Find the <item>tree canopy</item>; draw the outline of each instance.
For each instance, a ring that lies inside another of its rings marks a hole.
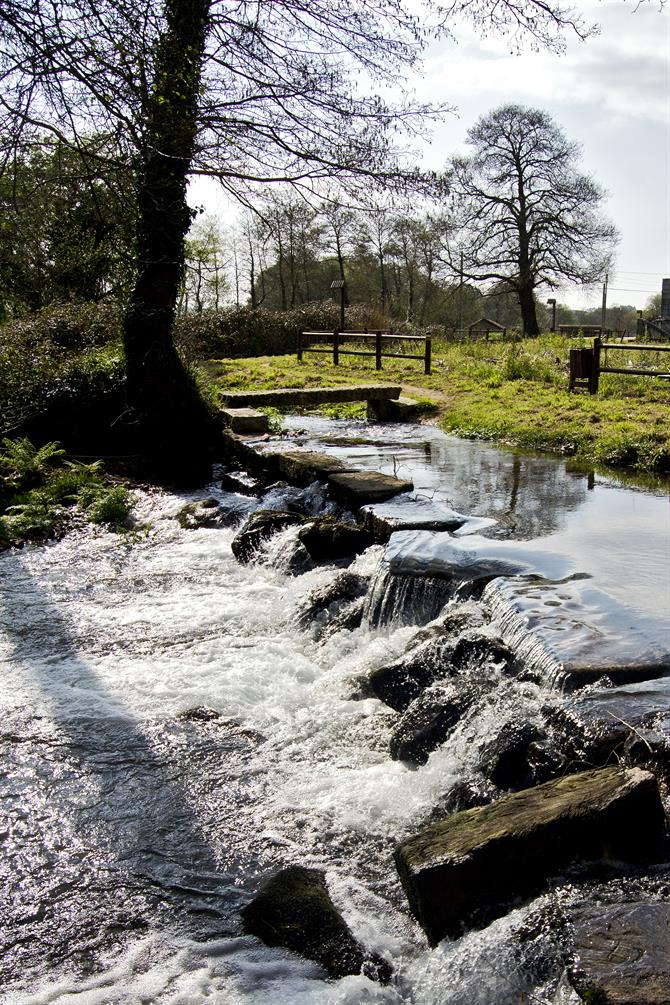
[[[534,292],[539,286],[552,290],[567,282],[591,284],[605,277],[617,237],[616,228],[601,215],[605,194],[595,181],[578,170],[580,147],[569,141],[547,112],[508,104],[482,117],[466,136],[473,154],[452,160],[451,191],[459,241],[451,248],[454,268],[461,253],[464,273],[469,280],[494,282],[513,290],[518,297],[525,334],[538,334]]]
[[[488,28],[544,44],[560,44],[562,30],[590,31],[558,0],[468,0],[416,3],[387,0],[150,0],[4,0],[0,8],[0,154],[8,164],[15,150],[41,144],[46,136],[86,153],[90,162],[114,160],[133,169],[137,184],[136,280],[124,320],[128,399],[146,448],[174,472],[179,458],[197,460],[194,442],[213,442],[214,429],[184,371],[172,341],[175,310],[182,286],[186,234],[192,217],[185,196],[189,177],[200,172],[215,177],[241,200],[251,201],[256,184],[281,180],[309,188],[328,176],[342,183],[372,178],[390,186],[408,179],[400,163],[407,137],[444,109],[402,98],[385,101],[384,94],[406,94],[406,79],[431,34],[446,31],[451,18],[469,18],[481,30]],[[105,151],[85,149],[92,133],[107,137]]]

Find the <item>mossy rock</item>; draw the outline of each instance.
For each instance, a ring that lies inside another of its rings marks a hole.
[[[331,899],[322,871],[294,866],[283,870],[265,882],[257,895],[242,911],[243,931],[256,936],[269,946],[285,948],[317,962],[334,978],[364,973],[385,983],[391,978],[390,964],[373,954],[367,953],[353,935]]]

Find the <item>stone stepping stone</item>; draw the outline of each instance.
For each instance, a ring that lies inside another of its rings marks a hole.
[[[402,493],[413,491],[413,482],[374,471],[352,471],[329,475],[328,483],[331,496],[339,503],[356,512],[364,505],[375,502],[382,502]]]
[[[366,506],[359,513],[359,521],[374,534],[377,540],[381,542],[388,541],[392,533],[402,530],[437,530],[450,532],[458,529],[468,523],[468,517],[455,511],[449,507],[426,499],[393,500],[382,504]]]
[[[241,434],[261,434],[269,432],[269,423],[268,416],[263,413],[248,407],[227,407],[220,410],[225,425],[229,427],[233,432]]]
[[[331,474],[348,470],[345,464],[338,459],[325,453],[305,451],[295,451],[275,454],[280,475],[291,483],[306,486],[315,481],[326,481]]]
[[[457,938],[468,927],[481,927],[505,912],[509,904],[537,893],[570,863],[612,861],[636,863],[663,861],[669,853],[666,820],[656,780],[652,774],[637,768],[625,770],[613,767],[571,775],[510,795],[488,806],[461,811],[429,827],[402,843],[395,852],[395,862],[411,907],[433,947],[445,937]]]

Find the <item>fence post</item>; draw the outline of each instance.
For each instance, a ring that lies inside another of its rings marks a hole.
[[[593,344],[593,357],[592,372],[589,381],[589,394],[595,394],[598,392],[599,382],[601,345],[602,341],[600,337],[594,337]]]
[[[382,334],[380,330],[375,332],[375,344],[376,366],[376,370],[382,370]]]
[[[426,335],[425,342],[425,374],[430,376],[431,372],[431,337]]]
[[[297,342],[297,358],[298,362],[302,362],[303,348],[303,343],[302,341],[303,337],[303,333],[299,331]]]
[[[333,337],[333,363],[335,366],[339,365],[339,332],[334,330]]]

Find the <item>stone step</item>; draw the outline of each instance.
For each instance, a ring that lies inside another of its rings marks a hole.
[[[376,502],[382,502],[402,493],[412,491],[414,486],[411,481],[398,478],[378,472],[370,471],[351,471],[329,475],[328,480],[329,491],[332,497],[355,513],[364,505]]]
[[[221,414],[224,424],[236,433],[246,434],[265,433],[269,431],[269,423],[268,416],[263,413],[248,407],[226,407],[221,409]]]
[[[457,938],[466,927],[481,927],[504,913],[511,902],[537,894],[549,880],[574,861],[595,862],[619,861],[636,863],[664,861],[668,852],[666,821],[656,779],[651,773],[635,768],[626,770],[614,767],[571,775],[512,794],[492,804],[459,812],[429,827],[397,847],[395,861],[412,910],[433,946],[447,936]]]
[[[287,388],[270,390],[241,392],[225,392],[221,394],[221,401],[227,406],[239,407],[248,406],[274,406],[278,408],[285,408],[297,406],[312,406],[337,402],[366,401],[393,398],[398,399],[402,388],[398,385],[373,384],[369,385],[354,385],[338,387],[306,388]]]

